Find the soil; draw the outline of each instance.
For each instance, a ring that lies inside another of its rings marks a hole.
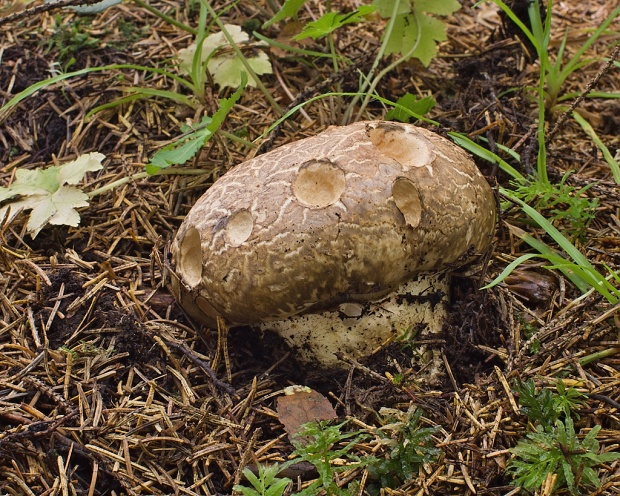
[[[34,239],[27,231],[27,213],[0,222],[0,494],[142,494],[231,495],[233,485],[242,481],[242,468],[286,460],[293,450],[276,412],[276,399],[291,383],[309,386],[329,399],[350,430],[381,427],[381,409],[423,409],[423,425],[437,427],[432,439],[442,454],[381,494],[515,494],[506,468],[511,456],[509,450],[533,428],[517,404],[516,383],[529,380],[554,391],[559,378],[585,395],[574,424],[583,436],[598,424],[601,450],[619,450],[620,373],[617,305],[595,292],[581,293],[561,272],[548,270],[538,259],[530,259],[502,284],[482,291],[513,259],[531,250],[515,233],[515,226],[548,243],[553,243],[520,209],[503,202],[492,251],[452,276],[451,308],[439,348],[447,372],[439,384],[420,384],[407,347],[394,343],[364,361],[335,371],[301,365],[283,340],[248,328],[208,329],[186,317],[168,290],[168,246],[185,214],[215,179],[250,156],[340,123],[349,99],[317,99],[270,133],[266,132],[279,116],[256,88],[247,88],[221,129],[262,145],[254,150],[218,134],[176,175],[140,176],[153,153],[179,136],[181,123],[213,114],[231,91],[208,86],[204,101],[194,110],[160,97],[130,99],[115,105],[130,86],[189,94],[170,77],[142,70],[112,68],[70,78],[32,93],[9,112],[0,111],[0,187],[13,183],[16,171],[63,163],[94,150],[106,155],[103,171],[88,173],[80,187],[92,193],[78,226],[46,226]],[[536,171],[538,112],[531,88],[537,86],[538,63],[531,45],[511,22],[486,2],[476,9],[468,0],[448,21],[448,37],[428,68],[414,60],[388,72],[377,92],[392,101],[408,92],[437,100],[429,116],[440,126],[418,123],[448,137],[450,131],[462,132],[495,152],[526,176]],[[193,40],[190,34],[128,2],[87,17],[52,6],[40,8],[17,1],[0,16],[0,106],[35,83],[59,73],[125,63],[173,70],[170,60]],[[558,183],[571,170],[566,184],[585,190],[574,194],[599,202],[593,219],[572,241],[602,273],[620,267],[620,194],[599,149],[571,118],[547,144],[549,178]],[[328,59],[312,58],[310,64],[280,51],[267,49],[275,73],[261,78],[284,109],[325,92],[357,90],[358,73],[368,73],[380,43],[381,21],[344,27],[334,39],[334,49],[353,63],[336,75]],[[587,6],[572,0],[554,5],[553,54],[568,28],[567,53],[574,54],[617,4],[606,0]],[[586,99],[577,108],[612,152],[620,147],[620,104],[614,99]],[[279,36],[282,23],[262,31],[271,2],[238,2],[221,16],[226,23],[253,26],[269,38]],[[565,92],[583,93],[605,63],[585,65],[568,79]],[[595,467],[602,484],[595,494],[620,494],[618,466],[615,462]],[[197,26],[196,8],[154,0],[148,3],[187,25]],[[620,36],[619,19],[583,57],[609,57]],[[352,448],[357,456],[390,457],[386,447],[373,437]],[[509,186],[509,177],[485,160],[475,160],[492,187]],[[356,494],[377,494],[366,470],[354,467],[343,476],[362,485]],[[609,68],[593,91],[620,92],[618,67]],[[387,110],[375,101],[364,112],[363,119],[381,119]],[[309,0],[299,22],[305,23],[325,5]],[[571,221],[557,216],[556,228],[571,233]],[[299,45],[307,50],[325,50],[322,40]],[[350,12],[353,1],[331,2],[334,8]],[[557,123],[561,112],[549,113],[549,129]],[[305,470],[298,482],[316,477],[314,470]],[[218,12],[230,2],[210,2]],[[503,150],[519,152],[519,164]],[[513,2],[516,12],[529,2]]]

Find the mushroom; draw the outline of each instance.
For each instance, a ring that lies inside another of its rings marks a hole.
[[[467,154],[451,142],[427,130],[408,124],[376,121],[329,128],[318,135],[282,146],[238,165],[215,182],[188,213],[171,246],[174,273],[170,287],[181,305],[190,316],[211,327],[220,315],[230,326],[245,325],[276,331],[296,350],[303,361],[327,367],[339,364],[334,353],[340,351],[357,360],[396,337],[440,332],[445,314],[448,271],[471,260],[490,245],[495,225],[495,199],[491,188]],[[430,361],[439,356],[431,350],[422,350]]]

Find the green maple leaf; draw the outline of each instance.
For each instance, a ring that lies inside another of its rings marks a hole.
[[[15,179],[9,187],[5,188],[0,187],[0,204],[16,197],[21,197],[0,207],[0,219],[7,218],[10,222],[21,210],[32,210],[26,227],[33,239],[46,224],[77,226],[81,220],[76,208],[88,206],[88,196],[80,188],[65,185],[74,185],[79,183],[87,172],[103,169],[101,163],[105,156],[96,152],[79,156],[76,160],[59,166],[53,166],[46,169],[37,169],[33,170],[17,169]]]
[[[461,4],[456,0],[374,0],[373,4],[382,17],[387,18],[395,15],[393,28],[386,43],[386,55],[393,54],[407,55],[417,58],[427,67],[437,53],[436,43],[447,39],[446,26],[441,20],[432,17],[432,15],[449,15],[459,9]]]

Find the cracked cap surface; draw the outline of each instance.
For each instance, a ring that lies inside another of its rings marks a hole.
[[[173,264],[179,280],[173,280],[172,290],[190,316],[212,326],[219,314],[232,326],[278,320],[294,315],[331,308],[343,303],[373,301],[419,273],[464,263],[467,257],[483,251],[491,243],[495,222],[495,200],[492,190],[469,156],[453,143],[429,131],[409,124],[376,121],[329,128],[316,136],[288,144],[236,166],[212,185],[189,212],[172,243]]]

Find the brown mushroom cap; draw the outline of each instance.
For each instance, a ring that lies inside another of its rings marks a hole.
[[[343,303],[376,301],[418,273],[461,264],[490,245],[495,223],[495,202],[493,192],[468,155],[449,141],[429,131],[412,125],[379,121],[357,123],[342,127],[332,127],[313,137],[291,143],[243,163],[221,177],[195,204],[181,226],[171,247],[177,280],[173,280],[173,291],[188,314],[211,326],[219,314],[231,325],[248,324],[280,320],[290,316],[333,308]]]

